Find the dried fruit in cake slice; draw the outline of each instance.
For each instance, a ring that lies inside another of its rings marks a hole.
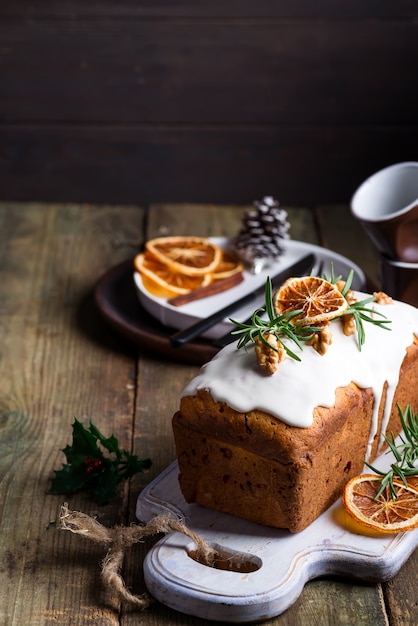
[[[394,499],[390,489],[387,485],[378,497],[377,495],[381,485],[381,480],[374,474],[364,474],[353,478],[346,484],[342,496],[342,502],[349,515],[362,525],[374,530],[385,533],[395,533],[412,530],[418,527],[418,489],[410,484],[405,485],[402,481],[394,481],[393,486],[397,495]]]
[[[274,305],[277,312],[282,315],[300,310],[300,314],[292,320],[294,324],[301,324],[306,325],[315,324],[333,319],[343,314],[348,309],[349,304],[336,285],[322,278],[311,276],[289,278],[277,291],[274,296]]]
[[[201,276],[190,276],[173,270],[167,265],[161,262],[152,255],[147,252],[136,255],[134,259],[134,267],[141,275],[144,287],[151,293],[159,297],[165,297],[169,298],[178,295],[185,294],[196,288],[208,285],[212,280],[212,274],[205,274]]]
[[[158,260],[162,263],[168,266],[171,271],[177,272],[191,276],[201,276],[215,271],[222,257],[222,250],[214,243],[207,238],[187,236],[175,236],[171,237],[163,237],[150,240],[145,244],[147,250]]]

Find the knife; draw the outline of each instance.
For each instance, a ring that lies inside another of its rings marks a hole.
[[[232,313],[256,300],[265,293],[265,283],[261,286],[247,294],[238,300],[233,302],[204,319],[202,319],[188,327],[173,334],[170,338],[170,343],[175,347],[179,347],[189,342],[202,334],[225,318],[229,317]],[[314,254],[310,253],[290,266],[286,267],[271,278],[274,289],[281,285],[287,278],[297,275],[302,275],[313,268],[315,262],[315,258]]]

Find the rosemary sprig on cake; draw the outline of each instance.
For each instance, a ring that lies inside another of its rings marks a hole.
[[[256,344],[256,352],[258,363],[272,375],[277,369],[278,363],[287,355],[296,360],[302,360],[289,347],[285,340],[291,340],[301,351],[303,342],[311,345],[320,355],[324,355],[332,341],[330,321],[341,317],[344,335],[348,336],[357,333],[359,350],[365,342],[364,322],[369,322],[387,330],[390,322],[380,311],[368,306],[371,302],[388,303],[392,301],[386,294],[375,294],[358,302],[351,288],[354,272],[350,271],[345,281],[335,275],[332,266],[330,278],[325,277],[306,276],[298,278],[290,278],[272,295],[271,279],[267,277],[265,293],[265,308],[260,308],[255,311],[249,324],[230,319],[238,328],[231,333],[240,336],[237,346],[238,350],[251,342]],[[261,316],[267,311],[267,320]]]
[[[271,280],[268,276],[266,283],[265,290],[265,308],[260,308],[255,311],[251,318],[251,322],[248,324],[231,319],[231,321],[239,328],[231,333],[235,335],[241,335],[237,345],[238,349],[247,347],[248,343],[258,341],[274,351],[279,353],[279,347],[273,343],[271,338],[274,337],[288,356],[296,360],[301,361],[300,357],[291,350],[288,345],[282,341],[285,338],[296,344],[298,348],[302,349],[302,342],[310,340],[318,328],[307,326],[298,326],[293,324],[293,320],[301,314],[301,309],[280,315],[276,315],[273,307],[272,294],[272,285]],[[267,312],[268,319],[263,319],[260,314]]]
[[[408,483],[408,478],[418,476],[418,413],[414,413],[411,406],[407,405],[404,412],[398,404],[398,410],[403,431],[399,436],[400,443],[396,443],[393,433],[388,437],[384,435],[385,440],[389,447],[388,453],[392,452],[396,461],[392,463],[389,470],[385,472],[376,468],[367,462],[364,463],[373,471],[381,477],[381,484],[375,498],[378,498],[388,485],[393,499],[396,499],[395,481],[400,479],[406,486]]]
[[[403,432],[399,436],[399,443],[396,442],[394,433],[389,437],[383,435],[389,447],[387,454],[392,452],[395,458],[388,471],[381,470],[366,462],[365,463],[374,473],[357,475],[350,479],[343,489],[342,496],[342,503],[348,514],[365,527],[384,533],[395,533],[413,530],[418,528],[418,416],[408,404],[403,412],[398,403],[397,407]]]
[[[352,281],[355,273],[351,269],[340,292],[348,302],[350,306],[341,314],[345,316],[352,315],[357,333],[359,349],[364,345],[366,336],[364,322],[368,322],[378,326],[383,329],[390,330],[387,325],[391,323],[382,313],[373,308],[366,306],[376,301],[376,294],[359,301],[353,300],[351,289]],[[341,284],[342,276],[335,277],[333,273],[333,266],[331,267],[332,274],[329,279],[324,275],[325,280],[337,285]],[[377,315],[380,318],[373,317]]]

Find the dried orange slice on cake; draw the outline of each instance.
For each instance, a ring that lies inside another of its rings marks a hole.
[[[146,250],[152,254],[159,261],[168,266],[171,271],[177,272],[191,276],[200,276],[211,273],[215,270],[222,258],[222,252],[219,246],[208,239],[201,237],[173,236],[153,239],[146,242]]]
[[[375,498],[382,483],[375,475],[365,474],[352,478],[345,486],[342,497],[343,505],[351,517],[364,526],[383,533],[394,533],[411,530],[418,527],[418,489],[410,484],[406,485],[401,481],[394,481],[394,487],[396,494],[396,498],[392,497],[389,486],[386,486],[381,495]]]
[[[299,310],[303,312],[292,320],[296,323],[315,324],[330,320],[342,314],[349,306],[348,302],[336,286],[324,279],[318,277],[308,276],[303,277],[289,278],[276,292],[274,296],[274,304],[276,311],[280,314],[290,313]]]
[[[205,274],[201,276],[190,276],[172,269],[167,265],[162,263],[151,254],[147,252],[136,255],[134,259],[134,267],[141,275],[144,287],[151,293],[156,296],[166,298],[184,294],[196,288],[208,285],[213,279],[212,274]]]

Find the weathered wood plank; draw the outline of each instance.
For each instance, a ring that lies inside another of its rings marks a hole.
[[[90,291],[98,277],[113,263],[132,254],[130,247],[113,245],[115,234],[141,237],[141,208],[125,208],[123,224],[118,207],[16,205],[0,206],[1,242],[2,257],[8,261],[0,266],[2,291],[0,332],[2,345],[0,367],[2,382],[0,456],[2,481],[0,490],[2,553],[7,568],[1,588],[0,621],[11,626],[26,624],[40,626],[53,621],[62,624],[103,624],[115,626],[118,622],[117,616],[103,606],[99,580],[99,563],[104,554],[103,550],[66,533],[58,532],[49,524],[55,521],[64,496],[46,495],[53,469],[58,469],[65,459],[60,449],[71,441],[71,424],[75,416],[84,421],[91,419],[106,433],[117,432],[122,446],[130,448],[134,395],[135,352],[122,350],[114,337],[99,344],[99,336],[107,337],[107,333],[90,299]],[[94,514],[107,525],[127,520],[123,492],[118,505],[98,508],[84,494],[68,498],[70,507]]]
[[[230,237],[236,235],[241,225],[242,214],[250,205],[246,207],[240,206],[223,206],[206,204],[174,203],[153,204],[149,208],[147,223],[147,231],[149,240],[154,237],[176,235],[191,235],[207,237],[214,236]]]
[[[338,128],[325,132],[319,128],[235,127],[194,128],[190,127],[164,128],[111,126],[102,128],[17,126],[0,128],[1,159],[0,164],[1,197],[22,200],[35,198],[46,201],[69,201],[128,202],[145,204],[163,202],[185,202],[247,204],[267,194],[275,196],[285,205],[312,205],[320,203],[347,203],[356,187],[375,171],[394,162],[415,159],[418,140],[418,129],[394,127],[390,129]]]
[[[418,612],[417,591],[416,586],[418,566],[418,551],[416,550],[400,571],[397,576],[383,586],[384,594],[387,606],[390,626],[401,626],[418,624]]]
[[[348,626],[352,624],[364,626],[388,626],[385,607],[382,598],[380,585],[367,585],[351,581],[334,579],[327,579],[324,587],[323,580],[310,582],[306,588],[310,595],[302,595],[294,608],[293,614],[285,624],[289,626],[296,624],[311,624],[315,626],[320,626],[324,624]]]
[[[170,0],[124,0],[118,3],[113,0],[94,1],[86,3],[81,0],[66,0],[59,3],[52,3],[48,0],[16,0],[12,3],[3,3],[0,7],[0,15],[11,16],[23,16],[62,17],[73,18],[83,16],[94,17],[98,16],[161,17],[186,17],[191,15],[202,18],[219,17],[261,18],[266,16],[278,18],[334,18],[353,19],[378,17],[395,19],[416,17],[416,5],[414,0],[379,0],[364,0],[360,3],[337,3],[333,0],[318,0],[314,3],[297,0],[283,0],[279,3],[273,3],[269,0],[258,0],[257,4],[250,0],[213,0],[210,4],[203,0],[185,0],[181,2]]]
[[[354,186],[372,172],[393,162],[416,158],[417,128],[416,121],[417,97],[415,69],[418,58],[416,8],[413,0],[352,3],[339,3],[329,0],[313,3],[303,0],[274,3],[231,0],[223,3],[124,0],[88,3],[75,0],[51,4],[50,0],[8,2],[0,4],[0,93],[0,186],[2,199],[91,202],[186,202],[247,203],[262,192],[275,193],[278,185],[285,203],[346,202]]]
[[[322,126],[325,133],[334,126],[416,126],[415,114],[418,96],[414,79],[418,54],[417,39],[418,25],[410,20],[343,21],[339,20],[312,22],[308,20],[262,21],[246,21],[194,20],[183,20],[27,20],[0,20],[0,37],[3,47],[0,68],[0,79],[2,87],[1,112],[3,123],[76,124],[125,124],[274,125],[278,128]]]
[[[245,206],[241,205],[207,205],[184,203],[154,204],[150,206],[147,218],[147,226],[148,238],[161,236],[193,234],[199,236],[214,236],[233,237],[237,235],[242,225],[242,218],[245,212],[253,207],[252,203]],[[287,218],[290,224],[289,234],[292,239],[303,241],[315,244],[319,244],[319,237],[311,209],[304,207],[291,207],[280,204],[287,213]],[[262,200],[262,195],[253,200]],[[200,219],[205,216],[204,220]]]
[[[287,212],[287,218],[290,224],[289,235],[293,240],[301,241],[317,245],[320,243],[319,239],[320,239],[317,225],[314,219],[314,215],[311,209],[302,207],[297,207],[299,208],[283,206],[283,207]]]

